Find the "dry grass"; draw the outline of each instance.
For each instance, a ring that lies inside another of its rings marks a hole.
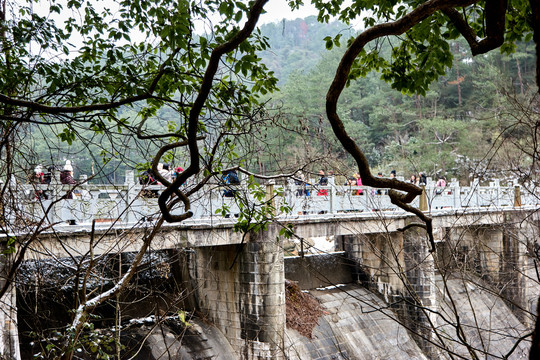
[[[302,292],[296,283],[288,280],[286,280],[286,323],[287,327],[297,330],[301,334],[311,339],[313,329],[317,326],[319,317],[322,316],[323,312],[322,308],[317,299],[310,294]]]

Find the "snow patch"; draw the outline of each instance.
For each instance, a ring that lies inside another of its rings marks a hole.
[[[333,285],[325,287],[320,288],[316,288],[316,290],[323,290],[321,291],[334,289],[336,288],[345,286],[347,284],[336,284],[338,285]]]
[[[334,252],[335,250],[335,243],[334,236],[325,236],[321,237],[313,237],[309,240],[313,241],[313,247],[312,247],[308,250],[313,253],[318,253],[322,252],[325,253],[330,252]]]

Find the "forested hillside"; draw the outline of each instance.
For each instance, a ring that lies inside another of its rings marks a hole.
[[[298,71],[302,72],[311,70],[320,62],[326,52],[324,39],[327,37],[333,37],[341,33],[344,38],[354,35],[355,30],[342,23],[335,21],[328,24],[321,24],[314,15],[304,19],[288,20],[283,19],[282,21],[274,23],[262,25],[261,30],[262,34],[267,37],[271,48],[268,50],[260,53],[264,63],[266,63],[270,69],[274,71],[281,84],[287,83],[290,74]]]
[[[370,73],[356,81],[351,81],[341,100],[342,117],[346,122],[347,128],[363,148],[375,169],[387,175],[393,168],[401,175],[408,178],[411,173],[422,171],[432,176],[439,174],[467,181],[472,177],[487,179],[496,176],[515,176],[508,172],[519,169],[531,161],[516,149],[522,147],[523,132],[534,130],[527,124],[526,112],[517,117],[516,107],[528,107],[530,95],[536,90],[534,79],[534,47],[532,43],[520,44],[511,57],[499,53],[472,57],[464,43],[454,42],[451,47],[454,59],[440,59],[451,64],[445,77],[441,77],[424,96],[400,93],[381,80],[386,74]],[[262,26],[262,33],[269,37],[273,49],[262,54],[264,63],[281,76],[281,91],[269,98],[274,108],[280,108],[292,124],[311,136],[310,149],[305,149],[307,158],[316,158],[315,154],[324,154],[326,161],[318,160],[312,170],[323,168],[345,174],[354,172],[351,160],[347,158],[341,147],[334,144],[333,135],[325,118],[325,96],[343,49],[335,46],[331,51],[325,50],[325,35],[344,34],[340,42],[345,43],[351,28],[336,22],[326,26],[308,18]],[[399,39],[373,44],[371,51],[384,55],[399,47]],[[291,151],[282,151],[298,157],[301,146],[296,141],[290,141]],[[490,170],[486,171],[489,162]]]
[[[486,179],[497,176],[514,177],[510,172],[529,164],[529,158],[518,149],[528,146],[521,143],[523,132],[532,131],[523,115],[517,119],[515,107],[528,107],[530,94],[534,93],[534,49],[531,43],[520,44],[511,58],[497,53],[472,57],[463,43],[455,42],[451,48],[454,58],[440,60],[451,64],[446,76],[439,79],[425,95],[401,94],[380,78],[389,75],[372,72],[351,83],[341,98],[342,117],[349,131],[362,147],[375,170],[387,175],[392,170],[407,178],[413,173],[424,172],[431,176],[439,174],[467,181],[474,177]],[[269,49],[260,53],[262,60],[278,78],[280,91],[267,95],[266,106],[281,126],[267,128],[267,143],[260,145],[259,158],[242,159],[242,165],[264,173],[295,170],[296,164],[312,163],[306,171],[316,173],[321,168],[345,175],[355,173],[352,160],[335,141],[325,114],[325,96],[343,51],[339,44],[328,39],[341,33],[340,43],[345,44],[356,30],[337,21],[321,25],[313,15],[305,19],[285,20],[260,26],[261,34],[268,38]],[[99,173],[102,181],[123,181],[124,170],[146,162],[159,144],[143,147],[135,138],[118,135],[115,141],[122,145],[109,152],[94,145],[104,133],[79,131],[82,136],[72,145],[60,126],[41,129],[30,126],[31,140],[27,142],[34,156],[29,162],[61,166],[66,158],[74,161],[77,175]],[[164,129],[175,121],[173,109],[165,108],[149,116],[145,126]],[[374,43],[370,51],[383,55],[397,50],[399,39]],[[130,124],[137,111],[127,108],[121,111],[121,118]],[[183,166],[183,154],[169,154],[170,162],[177,166]],[[279,157],[275,158],[276,151],[262,151],[265,147],[278,148]],[[88,153],[87,146],[96,150]],[[240,159],[243,152],[237,149]]]

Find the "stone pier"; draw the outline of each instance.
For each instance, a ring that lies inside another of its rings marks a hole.
[[[435,287],[435,276],[434,263],[424,231],[413,229],[404,232],[395,232],[384,234],[366,234],[352,235],[344,237],[344,249],[347,255],[356,265],[356,276],[359,282],[381,295],[389,306],[395,310],[403,322],[407,324],[418,345],[428,354],[432,354],[435,350],[429,345],[432,337],[432,328],[430,324],[433,320],[428,312],[422,310],[428,308],[432,309],[436,306]]]
[[[396,300],[403,300],[403,302],[397,306],[398,314],[403,318],[410,327],[414,338],[421,349],[431,358],[438,358],[437,350],[432,344],[434,335],[433,330],[436,320],[434,314],[437,310],[435,267],[433,255],[430,251],[431,249],[426,233],[423,229],[413,228],[404,232],[404,245],[403,250],[404,254],[405,274],[408,286],[405,287],[405,291],[398,294]]]
[[[269,230],[247,236],[243,244],[206,247],[196,248],[196,258],[191,270],[200,310],[211,321],[223,332],[240,359],[279,359],[283,357],[283,346],[285,326],[285,295],[283,250],[276,240],[278,232],[273,226]]]
[[[17,321],[16,298],[16,291],[14,286],[10,283],[5,294],[0,299],[0,359],[4,360],[21,360],[20,354]],[[7,277],[12,264],[13,256],[6,250],[8,245],[4,241],[0,245],[0,291],[7,285]]]
[[[532,294],[529,289],[531,284],[538,281],[534,268],[534,263],[532,253],[537,243],[537,227],[530,221],[525,221],[519,213],[505,215],[503,222],[489,225],[473,225],[465,227],[448,227],[441,230],[444,234],[444,241],[440,243],[438,250],[438,268],[448,271],[458,271],[475,275],[484,282],[498,291],[520,320],[526,323],[531,319],[524,314],[528,312],[534,313],[534,306],[531,302],[536,302],[537,295],[535,289]]]

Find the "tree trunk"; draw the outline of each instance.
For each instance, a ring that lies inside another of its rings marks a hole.
[[[521,95],[524,95],[524,87],[523,82],[520,65],[519,61],[516,57],[517,73],[520,85],[520,91]]]
[[[418,111],[419,116],[419,120],[422,120],[422,112],[421,99],[420,95],[417,95],[416,103]]]
[[[457,83],[458,97],[458,104],[461,108],[462,101],[461,100],[461,89],[460,84],[459,67],[459,62],[457,59],[456,64],[456,74],[457,78],[456,79]]]
[[[532,339],[532,343],[529,356],[529,359],[532,360],[540,359],[540,297],[539,297],[537,305],[537,318],[535,327]]]

